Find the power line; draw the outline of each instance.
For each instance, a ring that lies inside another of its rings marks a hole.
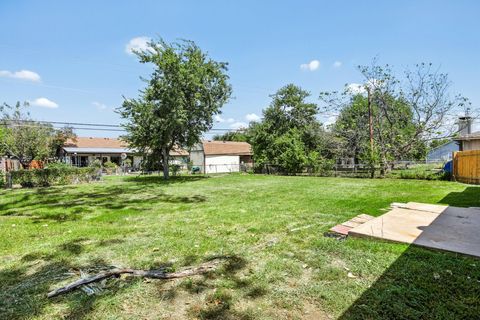
[[[6,126],[29,127],[38,127],[42,125],[52,125],[56,129],[61,129],[63,128],[58,126],[61,125],[66,126],[72,129],[79,130],[88,130],[107,131],[126,132],[122,125],[114,124],[85,123],[77,122],[70,122],[48,121],[22,120],[10,120],[6,119],[2,125]],[[215,131],[217,132],[236,131],[241,131],[244,129],[222,128],[212,128],[206,132],[211,132]],[[112,129],[117,128],[119,129]]]

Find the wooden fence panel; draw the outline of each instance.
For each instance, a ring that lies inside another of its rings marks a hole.
[[[453,158],[453,176],[455,180],[460,182],[474,184],[480,184],[480,150],[471,150],[467,151],[463,151],[455,152]]]

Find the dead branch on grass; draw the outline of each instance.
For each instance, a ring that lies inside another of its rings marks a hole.
[[[120,276],[122,274],[128,274],[132,276],[166,280],[187,277],[206,273],[216,270],[225,258],[217,258],[211,260],[196,267],[184,269],[176,272],[165,272],[165,270],[141,270],[125,268],[119,268],[105,271],[89,277],[80,279],[65,286],[54,290],[48,293],[46,297],[51,298],[72,291],[84,285],[100,281],[107,278]]]

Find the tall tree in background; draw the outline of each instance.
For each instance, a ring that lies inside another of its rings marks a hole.
[[[125,99],[119,113],[128,122],[124,125],[128,133],[124,138],[135,148],[148,157],[157,159],[162,166],[165,180],[169,178],[169,152],[176,147],[191,147],[200,140],[201,135],[212,127],[214,115],[219,114],[222,106],[227,102],[230,97],[232,89],[228,82],[227,63],[212,60],[193,41],[184,41],[167,43],[161,39],[155,42],[150,42],[147,50],[136,53],[141,63],[153,63],[154,70],[149,79],[146,79],[147,87],[141,91],[138,99]]]
[[[360,66],[359,70],[364,78],[364,83],[353,88],[347,85],[343,93],[331,92],[321,93],[320,98],[325,104],[327,110],[340,112],[336,133],[342,135],[341,129],[345,126],[345,119],[348,115],[357,117],[349,122],[356,124],[355,128],[349,128],[358,131],[356,137],[369,137],[368,128],[368,111],[371,110],[371,119],[373,126],[373,149],[369,153],[365,152],[365,142],[361,148],[363,156],[369,162],[379,161],[382,173],[386,171],[391,163],[396,160],[420,158],[424,154],[426,146],[431,140],[450,136],[455,129],[453,125],[455,118],[462,114],[469,105],[468,100],[461,96],[451,96],[450,91],[451,84],[446,74],[441,73],[430,64],[418,64],[412,69],[406,70],[401,77],[397,77],[389,66],[378,66],[375,62],[370,66]],[[353,141],[346,141],[347,145]],[[346,133],[343,138],[348,138]],[[354,135],[350,130],[350,136]]]
[[[290,84],[278,90],[273,96],[270,106],[263,111],[263,118],[261,122],[251,124],[248,131],[253,148],[256,164],[272,164],[280,166],[287,173],[294,174],[298,172],[305,166],[316,165],[321,160],[321,155],[328,153],[326,133],[316,117],[318,112],[317,104],[305,101],[311,95],[306,91],[295,85]]]
[[[0,151],[18,157],[20,162],[25,166],[29,164],[31,160],[41,160],[54,159],[58,154],[59,148],[64,144],[67,139],[76,137],[71,128],[67,127],[60,129],[54,129],[52,125],[34,121],[31,117],[27,110],[29,104],[17,102],[15,106],[4,104],[0,106],[0,123],[2,127],[0,135],[2,135]]]

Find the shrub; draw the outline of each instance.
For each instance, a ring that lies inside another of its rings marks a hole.
[[[61,185],[88,182],[99,179],[94,169],[89,167],[84,168],[72,167],[68,165],[58,164],[52,164],[44,169],[22,170],[11,172],[12,176],[13,184],[19,184],[23,187],[43,187],[55,185]]]
[[[105,170],[107,174],[111,174],[117,169],[117,165],[114,163],[110,161],[108,161],[103,164],[104,170]]]
[[[170,171],[174,177],[175,176],[179,173],[179,172],[181,168],[181,166],[177,164],[173,164],[169,166]]]

